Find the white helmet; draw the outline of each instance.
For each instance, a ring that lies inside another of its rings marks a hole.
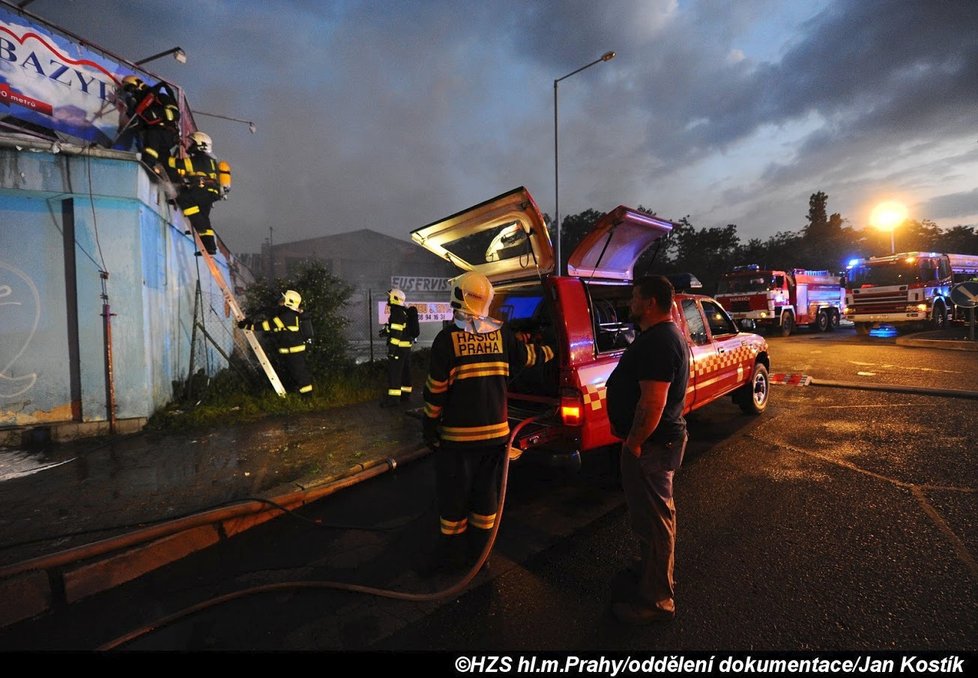
[[[469,271],[451,281],[452,288],[451,307],[471,316],[483,318],[488,316],[491,303],[494,296],[494,289],[486,276],[476,271]]]
[[[195,147],[205,153],[210,153],[212,150],[212,140],[210,136],[205,133],[198,131],[189,134],[190,146],[191,152]]]
[[[283,305],[292,310],[298,312],[302,299],[300,294],[293,290],[288,290],[282,294],[282,301]]]
[[[393,288],[388,291],[388,303],[392,305],[404,305],[406,299],[406,295],[401,289],[397,288]]]

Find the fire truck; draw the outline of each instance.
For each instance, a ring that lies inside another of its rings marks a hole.
[[[606,382],[636,332],[629,318],[634,263],[645,250],[658,244],[673,229],[673,223],[621,205],[600,219],[568,258],[568,275],[554,275],[554,254],[542,213],[526,189],[521,187],[411,232],[413,240],[461,269],[482,271],[494,284],[495,293],[489,315],[507,323],[511,329],[555,349],[555,360],[510,378],[508,406],[511,426],[539,414],[546,418],[526,425],[513,445],[557,464],[580,464],[580,453],[621,443],[611,432],[606,405]],[[767,342],[760,336],[742,332],[715,299],[677,289],[672,315],[689,345],[690,373],[684,412],[690,412],[728,395],[748,414],[761,414],[766,408],[769,391]]]
[[[821,332],[837,328],[843,315],[845,292],[840,277],[825,270],[792,269],[786,271],[761,269],[757,264],[736,267],[721,277],[716,298],[742,327],[756,327],[766,329],[776,329],[784,336],[789,336],[796,327],[806,325]]]
[[[867,334],[874,325],[930,326],[935,329],[945,328],[950,320],[961,320],[964,316],[959,309],[955,309],[949,291],[955,284],[978,276],[978,256],[929,252],[907,252],[892,255],[853,259],[847,267],[847,310],[846,317],[855,323],[857,334]]]

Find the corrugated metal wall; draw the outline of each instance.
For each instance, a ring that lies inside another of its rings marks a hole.
[[[103,305],[107,300],[111,310],[116,418],[147,417],[172,397],[172,382],[186,379],[189,366],[196,283],[200,272],[205,326],[226,354],[232,352],[234,325],[226,310],[221,292],[198,257],[191,236],[185,235],[182,215],[165,201],[165,195],[131,154],[89,150],[84,154],[56,153],[18,141],[19,147],[0,145],[0,427],[74,421],[108,420]],[[220,353],[199,339],[195,364],[212,374],[227,365]],[[228,281],[227,262],[219,254],[218,261]]]

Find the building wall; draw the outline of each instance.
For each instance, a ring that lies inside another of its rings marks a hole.
[[[197,256],[181,213],[166,203],[163,192],[131,154],[90,149],[84,156],[68,152],[51,153],[43,143],[34,144],[17,139],[17,147],[0,139],[0,426],[20,426],[71,421],[103,421],[108,419],[103,304],[109,303],[117,419],[147,417],[172,398],[172,382],[187,378],[196,286],[199,266],[206,329],[227,354],[233,349],[233,321],[226,315],[221,291]],[[218,351],[199,340],[195,364],[212,374],[227,365]],[[216,257],[227,281],[230,272],[222,255]]]

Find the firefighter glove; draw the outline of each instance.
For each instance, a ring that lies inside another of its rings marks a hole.
[[[424,415],[422,422],[422,437],[426,446],[433,451],[437,449],[440,445],[440,437],[437,428],[437,420]]]

